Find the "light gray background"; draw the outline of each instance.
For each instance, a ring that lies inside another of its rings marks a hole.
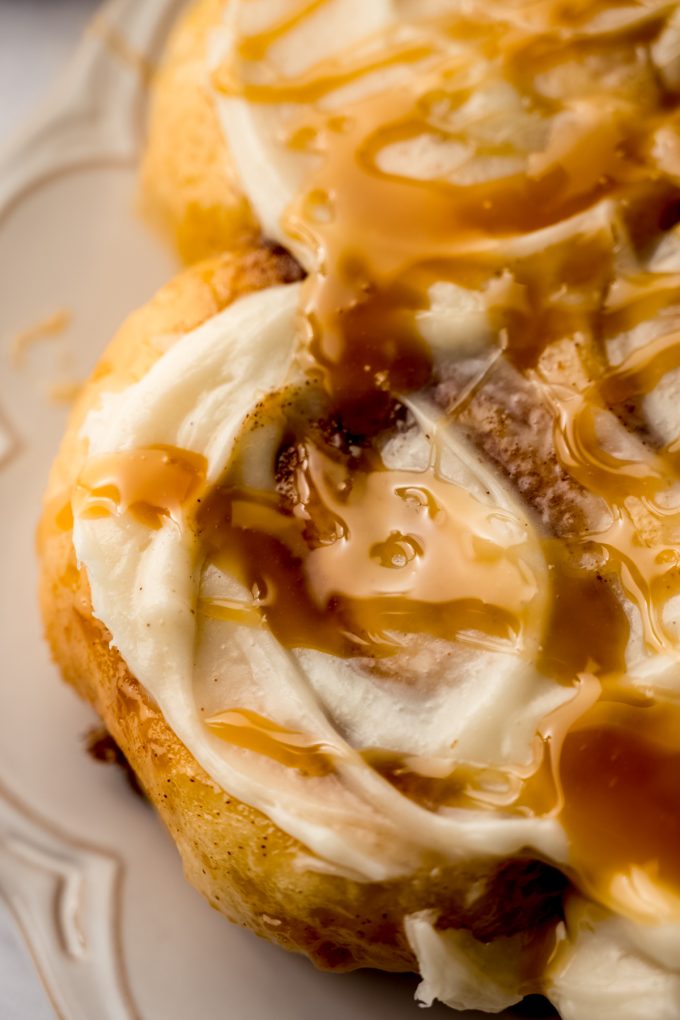
[[[21,128],[35,107],[44,99],[76,44],[82,28],[97,6],[99,0],[0,0],[0,151],[10,144],[13,132]],[[13,919],[0,900],[0,1020],[54,1020],[55,1015],[38,980],[30,958],[18,935]],[[2,293],[2,282],[0,278],[0,301]]]
[[[32,109],[44,97],[73,48],[84,25],[98,5],[97,0],[0,0],[0,146],[4,147],[13,130],[20,126]]]

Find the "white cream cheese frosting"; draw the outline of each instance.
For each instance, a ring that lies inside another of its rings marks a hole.
[[[229,591],[248,602],[235,580],[203,566],[189,527],[169,517],[156,532],[124,515],[92,518],[75,515],[73,544],[88,572],[95,615],[106,623],[127,665],[157,701],[167,721],[211,776],[234,795],[258,808],[341,872],[367,879],[387,879],[419,869],[434,852],[443,862],[474,853],[511,854],[528,845],[556,860],[564,856],[564,837],[553,819],[534,819],[455,810],[435,816],[397,792],[361,759],[356,750],[373,747],[438,759],[441,768],[463,761],[486,766],[530,767],[539,722],[574,692],[554,686],[509,650],[494,652],[431,641],[419,649],[410,669],[408,649],[394,665],[401,682],[386,684],[355,660],[340,660],[312,649],[287,650],[265,631],[195,614],[201,597]],[[228,462],[240,424],[261,396],[294,379],[295,322],[300,286],[294,284],[245,297],[169,349],[140,382],[119,394],[110,394],[85,423],[91,457],[158,445],[178,447],[207,457],[207,482],[218,480]],[[200,718],[234,706],[256,711],[282,725],[321,741],[338,755],[337,774],[316,782],[211,735]],[[530,524],[507,494],[451,435],[445,441],[447,486],[462,486],[488,505],[491,529],[484,540],[520,544],[534,599],[546,588],[545,567]],[[429,658],[435,677],[426,697],[417,683]],[[433,444],[418,431],[417,438],[428,450]],[[541,610],[534,610],[540,628]]]

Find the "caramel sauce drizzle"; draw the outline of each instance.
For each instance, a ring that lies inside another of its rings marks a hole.
[[[631,19],[612,28],[604,17],[622,6],[611,1],[481,4],[474,20],[459,12],[419,25],[408,38],[388,32],[380,47],[321,62],[297,77],[273,78],[266,60],[270,48],[327,2],[312,0],[269,29],[240,41],[239,58],[268,68],[257,77],[230,63],[215,75],[218,88],[254,103],[288,105],[298,111],[286,126],[288,148],[312,155],[314,165],[284,220],[287,237],[315,253],[316,267],[304,286],[305,353],[310,380],[325,396],[324,420],[336,423],[330,441],[318,415],[301,426],[286,412],[276,462],[289,468],[268,490],[243,486],[232,464],[222,480],[193,511],[196,534],[208,560],[240,579],[251,602],[203,600],[202,612],[238,622],[267,626],[287,647],[308,646],[342,656],[396,655],[408,635],[421,634],[531,654],[540,672],[574,687],[575,700],[537,735],[535,760],[525,773],[489,775],[470,765],[436,776],[421,765],[366,750],[366,760],[402,791],[433,811],[473,805],[560,818],[571,842],[571,875],[591,895],[637,917],[640,911],[620,891],[636,870],[657,887],[680,893],[680,795],[675,777],[680,753],[680,707],[668,697],[633,697],[626,657],[632,628],[624,604],[637,613],[647,653],[678,660],[678,637],[664,620],[667,603],[680,592],[680,505],[674,504],[680,437],[666,447],[639,443],[624,455],[613,452],[600,430],[612,407],[643,396],[680,363],[679,333],[673,326],[611,368],[605,342],[668,311],[680,298],[680,276],[639,272],[621,261],[626,244],[640,264],[680,198],[680,189],[659,163],[655,139],[661,129],[678,133],[677,100],[657,75],[644,76],[653,43],[674,7],[625,7]],[[505,359],[540,388],[552,419],[551,456],[584,493],[601,497],[611,513],[608,522],[568,540],[558,531],[543,538],[553,606],[536,647],[527,637],[536,625],[538,578],[520,547],[497,542],[485,531],[490,509],[430,472],[388,472],[380,460],[377,439],[392,426],[398,397],[439,384],[438,369],[418,325],[433,283],[446,282],[482,291],[505,272],[513,275],[516,301],[491,307],[490,317]],[[75,507],[83,515],[130,511],[154,527],[191,501],[205,472],[180,452],[134,451],[85,469]],[[208,727],[227,741],[310,775],[325,775],[333,768],[326,747],[239,707],[208,720]],[[448,146],[468,146],[467,170],[492,160],[515,159],[509,172],[466,177],[457,169],[423,181],[385,167],[385,152],[419,143],[441,152]],[[528,115],[543,141],[529,143],[470,122],[469,102],[485,90],[511,86],[520,100],[507,119]],[[337,109],[332,92],[381,70],[399,73],[397,81]],[[578,216],[609,208],[612,223],[592,232]],[[579,357],[565,367],[549,357],[565,341]],[[545,240],[532,251],[514,242],[543,229]],[[570,96],[563,86],[576,67],[585,85]],[[628,68],[630,85],[610,79],[617,67]]]
[[[654,886],[677,894],[680,889],[680,789],[677,780],[680,763],[680,713],[678,706],[650,701],[640,704],[599,700],[564,736],[559,764],[559,777],[563,802],[561,819],[572,841],[573,865],[582,888],[615,909],[654,921],[654,910],[646,918],[644,906],[636,902],[628,888],[638,871]],[[667,912],[677,918],[677,904]],[[656,908],[663,917],[663,907]]]
[[[201,610],[211,616],[255,623],[259,617],[285,646],[314,648],[337,655],[378,657],[398,653],[406,635],[421,633],[528,654],[534,606],[539,597],[540,580],[532,564],[530,542],[509,513],[475,500],[466,490],[440,478],[434,469],[418,472],[385,469],[376,453],[368,449],[340,452],[328,424],[299,422],[299,434],[290,433],[283,448],[278,451],[279,472],[277,488],[258,490],[239,483],[236,469],[205,497],[196,512],[196,532],[207,559],[256,595],[252,603],[202,599]],[[287,412],[275,397],[268,412],[274,422]]]
[[[268,757],[284,767],[293,769],[306,776],[324,777],[334,771],[337,752],[329,745],[313,740],[309,735],[281,726],[256,712],[245,709],[230,709],[210,717],[205,722],[209,730],[229,744]]]
[[[240,39],[238,44],[240,56],[248,60],[261,60],[275,43],[282,38],[292,29],[307,19],[326,5],[327,0],[308,0],[289,16],[283,18],[276,24],[259,32]]]
[[[87,462],[77,482],[72,501],[75,515],[87,519],[128,513],[135,519],[155,530],[161,527],[165,517],[180,522],[182,509],[196,494],[204,483],[207,465],[205,457],[187,450],[165,445],[160,445],[92,457]]]

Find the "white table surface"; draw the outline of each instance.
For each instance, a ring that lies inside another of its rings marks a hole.
[[[0,0],[0,149],[11,142],[12,132],[21,127],[31,112],[47,93],[72,50],[87,19],[97,7],[97,0]],[[54,1020],[55,1015],[40,984],[29,956],[17,932],[15,923],[0,900],[0,1020]],[[0,277],[0,300],[2,293],[2,281]]]

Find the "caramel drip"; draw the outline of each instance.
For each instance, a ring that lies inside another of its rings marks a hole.
[[[308,238],[321,255],[322,272],[308,281],[307,312],[313,356],[326,372],[329,389],[342,401],[350,393],[389,390],[402,393],[423,388],[430,376],[430,360],[415,319],[428,303],[427,284],[444,279],[459,281],[460,252],[490,237],[498,238],[548,227],[586,209],[610,190],[599,180],[582,193],[561,200],[552,182],[535,181],[521,174],[487,184],[461,186],[404,179],[379,173],[375,154],[385,143],[384,137],[365,139],[366,123],[381,122],[393,109],[393,97],[365,100],[365,120],[360,117],[332,141],[333,158],[328,168],[315,177],[309,192],[289,215],[288,230],[293,236]],[[419,109],[417,98],[399,123],[401,141],[434,134]],[[542,329],[537,322],[532,350],[548,343],[556,328]],[[500,268],[498,262],[487,266],[488,277]],[[318,213],[321,201],[328,207],[323,214]],[[527,344],[524,338],[513,349]]]
[[[430,769],[426,763],[414,762],[412,758],[375,748],[368,748],[362,751],[362,756],[365,762],[405,796],[429,810],[436,811],[448,807],[459,807],[465,804],[466,779],[453,765],[443,766],[444,775],[437,775],[436,763],[430,763]],[[425,774],[429,771],[436,774]]]
[[[453,808],[492,810],[502,809],[509,814],[525,815],[529,812],[523,792],[525,782],[535,769],[534,762],[525,769],[512,772],[501,768],[481,767],[442,760],[400,755],[375,748],[362,750],[362,756],[369,765],[404,795],[428,810],[438,812]],[[548,771],[549,791],[540,804],[537,796],[531,799],[531,813],[549,813],[555,806],[555,786]]]
[[[563,683],[571,683],[582,673],[611,677],[626,674],[626,652],[630,631],[629,622],[621,602],[606,575],[600,571],[585,569],[555,540],[545,542],[545,551],[549,562],[552,585],[549,619],[536,663],[538,671]]]
[[[202,501],[196,516],[197,534],[209,560],[256,595],[254,604],[204,600],[200,607],[210,615],[259,623],[258,615],[284,645],[313,647],[338,655],[387,655],[400,651],[404,634],[424,633],[449,639],[457,635],[482,646],[514,648],[521,655],[529,652],[541,584],[531,560],[536,555],[518,522],[505,512],[477,501],[462,488],[439,478],[434,470],[419,472],[385,470],[374,454],[340,456],[337,451],[308,441],[297,444],[291,452],[292,474],[284,491],[253,490],[227,478]]]
[[[274,25],[262,31],[241,38],[238,47],[239,54],[246,60],[260,60],[266,56],[269,49],[290,31],[326,5],[327,0],[310,0],[301,4],[297,10]]]
[[[680,292],[680,274],[670,273],[648,273],[627,276],[614,282],[608,296],[607,306],[603,311],[602,329],[605,336],[612,337],[635,328],[649,321],[675,304]]]
[[[335,763],[338,753],[332,746],[314,740],[308,735],[286,728],[251,710],[234,708],[219,713],[205,720],[205,724],[211,732],[229,744],[266,757],[286,768],[293,769],[307,777],[321,777],[331,774],[335,769]]]
[[[203,456],[177,447],[159,445],[92,457],[87,461],[74,489],[73,506],[75,515],[84,519],[129,514],[152,529],[159,529],[166,517],[180,522],[182,508],[193,498],[205,482],[207,462]]]
[[[624,675],[630,627],[621,599],[621,585],[604,550],[595,555],[596,539],[591,537],[596,522],[609,519],[608,502],[588,489],[560,460],[562,433],[555,427],[554,412],[545,398],[545,388],[535,380],[528,380],[504,361],[495,364],[471,395],[459,397],[460,382],[455,373],[437,389],[443,406],[462,424],[475,444],[525,499],[555,538],[544,537],[542,545],[549,572],[550,592],[547,624],[536,662],[539,672],[568,684],[584,671],[601,675]]]
[[[667,457],[641,449],[639,459],[616,456],[604,449],[597,433],[597,415],[603,411],[595,396],[571,393],[560,398],[556,404],[556,447],[561,463],[590,491],[606,496],[613,517],[606,529],[581,536],[580,544],[594,552],[606,572],[615,573],[629,599],[638,610],[648,650],[677,655],[677,635],[669,631],[663,618],[665,604],[680,592],[680,552],[676,543],[680,529],[680,510],[677,493],[669,508],[660,501],[664,494],[671,495],[676,479]]]
[[[430,810],[439,811],[455,808],[469,808],[498,811],[521,817],[558,816],[564,807],[564,793],[560,777],[560,758],[565,738],[597,701],[602,688],[600,682],[591,674],[584,673],[579,677],[573,698],[549,715],[544,721],[535,739],[531,759],[526,764],[503,768],[496,768],[458,761],[454,756],[450,759],[397,754],[376,748],[365,749],[362,754],[366,762],[406,796]]]
[[[227,93],[240,94],[252,102],[280,102],[306,104],[319,101],[329,94],[363,76],[401,62],[412,63],[433,55],[433,48],[427,44],[406,44],[396,46],[388,53],[381,52],[377,55],[357,61],[348,67],[346,62],[327,61],[321,74],[317,68],[286,83],[278,82],[274,85],[251,83],[242,88],[225,68],[217,72],[215,79],[217,86]],[[253,45],[252,37],[242,45],[241,50],[250,51]]]
[[[544,735],[537,745],[536,764],[509,772],[463,765],[443,766],[438,762],[400,756],[377,750],[362,752],[366,761],[405,795],[432,811],[463,807],[504,811],[511,815],[552,815],[558,817],[570,840],[569,872],[583,892],[621,913],[642,921],[677,920],[680,915],[680,795],[676,775],[680,762],[680,706],[673,702],[653,700],[631,691],[607,691],[599,698],[591,680],[583,684],[574,701],[556,712],[544,725]]]
[[[604,378],[599,387],[603,400],[610,405],[615,405],[650,393],[661,381],[664,375],[680,367],[680,328],[663,335],[631,353],[617,369]]]
[[[563,799],[561,820],[570,838],[572,865],[584,890],[625,913],[651,920],[664,913],[663,900],[677,918],[679,912],[668,893],[680,891],[680,789],[677,779],[680,762],[680,711],[677,705],[651,702],[640,705],[603,701],[594,705],[564,737],[559,765],[559,778]],[[659,892],[645,912],[644,900],[647,882]],[[640,891],[640,877],[646,882]]]
[[[441,126],[443,106],[452,117],[485,81],[473,62],[481,50],[489,60],[511,62],[508,54],[517,51],[527,61],[526,32],[504,23],[498,18],[474,25],[458,14],[420,28],[422,44],[409,46],[388,37],[374,55],[319,63],[302,76],[263,82],[238,76],[232,67],[218,75],[217,86],[252,103],[297,103],[301,114],[290,134],[293,149],[304,136],[321,159],[286,218],[286,233],[318,253],[320,271],[309,279],[306,305],[311,352],[317,365],[324,367],[328,388],[344,406],[350,396],[364,404],[378,391],[404,392],[423,388],[430,374],[430,358],[414,320],[427,302],[427,283],[459,278],[461,267],[481,244],[554,225],[587,209],[604,197],[618,195],[626,203],[629,190],[647,181],[645,165],[627,156],[642,145],[639,111],[620,104],[591,117],[572,166],[557,161],[480,183],[458,184],[444,178],[424,181],[382,170],[380,157],[389,145],[428,141],[435,145],[459,141],[455,128]],[[342,117],[322,104],[323,96],[378,69],[410,68],[396,85],[354,102]],[[475,158],[499,154],[498,146],[478,139]],[[468,54],[451,53],[446,37],[469,43]],[[503,264],[502,253],[483,267],[488,280]],[[537,113],[552,114],[554,103],[532,97]],[[538,325],[535,345],[548,343],[551,334]],[[542,49],[539,61],[543,69],[549,56]],[[571,264],[586,269],[576,256]]]

